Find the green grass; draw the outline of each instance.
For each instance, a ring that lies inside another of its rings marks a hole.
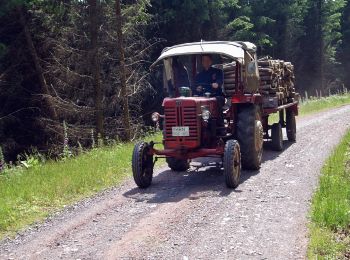
[[[346,94],[342,95],[335,95],[318,99],[310,99],[306,101],[301,102],[300,107],[300,115],[304,115],[332,108],[338,107],[343,105],[350,104],[350,94]]]
[[[335,95],[327,97],[319,98],[320,99],[311,98],[307,100],[300,102],[299,107],[299,116],[301,116],[318,112],[332,108],[334,108],[339,107],[343,105],[350,104],[350,94],[345,94],[341,95]],[[276,113],[269,116],[269,122],[270,124],[278,122],[279,118],[277,113]]]
[[[320,180],[319,187],[315,193],[312,202],[311,210],[310,241],[308,255],[310,259],[334,259],[338,258],[343,259],[350,256],[350,130],[340,144],[333,152],[322,169],[322,174]]]
[[[112,147],[104,147],[95,149],[73,158],[58,162],[54,161],[50,161],[42,165],[33,166],[28,169],[22,168],[16,168],[8,171],[4,174],[0,174],[0,238],[12,234],[27,225],[39,220],[43,219],[56,210],[89,196],[102,190],[120,183],[123,179],[131,174],[131,156],[133,148],[133,143],[117,144]],[[160,134],[146,139],[154,139],[159,141],[161,138]]]

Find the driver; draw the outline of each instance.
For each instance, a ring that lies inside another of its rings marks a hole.
[[[197,96],[202,96],[207,92],[211,94],[211,96],[223,96],[222,90],[223,78],[223,74],[222,70],[212,67],[212,56],[209,54],[205,54],[203,55],[202,56],[202,63],[203,69],[195,78],[195,89],[193,90],[193,94]]]
[[[217,101],[218,107],[218,112],[219,116],[217,121],[217,125],[220,129],[219,134],[223,136],[227,135],[224,126],[224,122],[223,107],[225,103],[225,99],[222,91],[223,79],[223,71],[217,68],[212,67],[212,56],[209,54],[203,54],[202,57],[202,61],[203,71],[196,75],[195,82],[195,88],[192,95],[202,96],[206,93],[210,93],[210,96],[215,97]]]

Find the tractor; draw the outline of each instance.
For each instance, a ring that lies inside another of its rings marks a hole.
[[[163,113],[154,112],[151,117],[154,122],[162,127],[164,149],[155,149],[155,142],[139,142],[135,144],[132,157],[132,169],[134,180],[139,188],[148,188],[152,182],[154,165],[158,158],[166,158],[167,165],[174,171],[187,171],[190,167],[190,162],[197,158],[208,157],[209,163],[202,164],[207,167],[214,158],[220,158],[219,167],[223,169],[226,186],[230,188],[236,188],[240,181],[241,169],[252,170],[257,170],[261,167],[264,140],[272,140],[272,148],[280,152],[283,148],[283,139],[282,128],[286,128],[288,139],[294,142],[296,138],[296,128],[295,117],[298,113],[298,102],[292,81],[289,85],[283,83],[284,74],[278,75],[271,68],[260,68],[259,63],[267,65],[276,63],[266,60],[259,62],[256,52],[256,46],[249,42],[238,42],[218,41],[208,42],[203,41],[192,43],[188,43],[165,48],[158,59],[152,64],[151,69],[162,66],[164,88],[169,95],[162,102]],[[195,96],[194,91],[195,78],[200,70],[201,57],[208,54],[213,56],[215,62],[213,67],[220,69],[223,74],[223,83],[222,87],[225,103],[223,107],[219,109],[218,99],[210,93],[205,93],[201,96]],[[178,85],[179,78],[174,67],[180,61],[185,66],[188,76],[188,83],[184,85]],[[279,122],[269,126],[268,121],[269,115],[273,113],[279,113]],[[271,79],[270,89],[266,92],[267,83],[260,78],[260,73],[269,73],[263,80]]]

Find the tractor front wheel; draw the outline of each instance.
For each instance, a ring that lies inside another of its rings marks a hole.
[[[166,161],[169,167],[170,168],[174,171],[175,171],[179,172],[188,170],[190,166],[189,164],[189,160],[185,159],[177,159],[172,157],[168,157],[167,156]]]
[[[224,150],[224,156],[223,160],[224,174],[226,186],[229,188],[235,188],[239,185],[241,170],[241,158],[240,147],[238,142],[234,140],[229,140],[228,142],[227,140]]]
[[[146,188],[150,186],[152,182],[153,174],[153,156],[149,154],[149,147],[147,143],[145,142],[140,142],[135,144],[132,157],[132,167],[133,177],[135,182],[139,188]]]

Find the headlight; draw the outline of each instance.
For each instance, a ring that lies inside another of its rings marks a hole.
[[[153,122],[158,122],[160,117],[160,114],[157,112],[153,112],[155,113],[152,113],[151,117]]]
[[[202,119],[206,121],[209,120],[210,116],[211,116],[210,112],[206,106],[203,106],[202,109],[202,114],[201,112]]]

